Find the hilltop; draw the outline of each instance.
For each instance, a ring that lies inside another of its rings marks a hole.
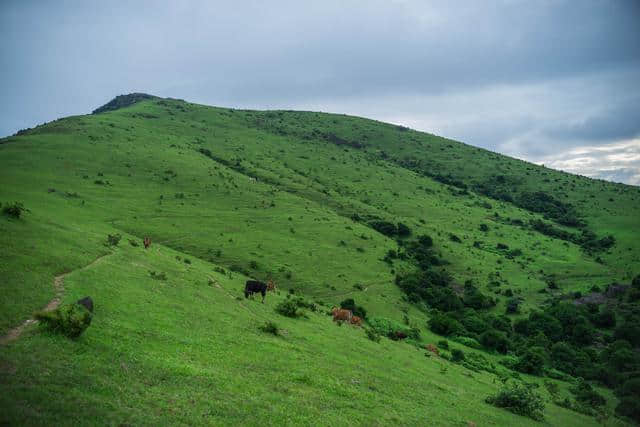
[[[107,423],[335,424],[346,418],[356,424],[463,424],[467,421],[519,425],[534,421],[488,404],[484,399],[500,390],[503,381],[533,383],[546,401],[545,418],[551,425],[596,424],[596,416],[612,425],[625,422],[613,416],[615,407],[625,402],[623,414],[633,415],[633,392],[623,387],[640,367],[638,355],[640,274],[640,188],[560,172],[427,133],[362,118],[315,112],[238,110],[205,106],[138,93],[120,96],[90,114],[60,119],[0,140],[0,208],[14,208],[0,218],[1,335],[19,325],[55,297],[54,278],[64,276],[63,304],[90,294],[97,305],[91,327],[75,342],[31,325],[0,351],[1,422],[89,424],[97,418]],[[347,325],[338,328],[325,313],[348,300],[366,310],[366,331]],[[276,281],[279,291],[268,295],[265,305],[242,297],[243,283],[249,278]],[[295,320],[276,313],[276,306],[293,300],[307,315]],[[574,388],[594,390],[605,402],[587,403]],[[269,321],[278,325],[278,336],[260,331]],[[430,344],[439,347],[440,357],[424,348]],[[142,238],[151,237],[151,248],[143,249]]]

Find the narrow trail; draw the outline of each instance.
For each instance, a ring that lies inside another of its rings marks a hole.
[[[55,293],[54,297],[41,311],[51,311],[56,309],[60,305],[64,290],[64,281],[65,277],[72,273],[87,269],[97,264],[112,253],[108,253],[100,256],[87,265],[78,269],[67,272],[54,277],[53,284]],[[30,318],[18,326],[8,331],[4,336],[0,337],[0,345],[5,345],[19,338],[25,329],[29,325],[37,323],[37,320]]]

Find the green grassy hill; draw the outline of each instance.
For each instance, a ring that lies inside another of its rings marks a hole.
[[[0,347],[0,421],[12,424],[198,424],[202,423],[253,424],[409,424],[464,425],[468,422],[518,425],[535,422],[484,402],[510,375],[535,384],[558,383],[558,397],[542,386],[538,389],[547,401],[544,420],[552,425],[597,424],[597,419],[550,402],[571,396],[571,377],[562,381],[516,373],[499,363],[526,346],[527,333],[512,332],[510,356],[449,341],[468,356],[466,364],[435,356],[421,347],[443,340],[427,327],[436,303],[395,284],[414,274],[447,274],[446,294],[466,302],[473,290],[492,303],[477,309],[482,320],[499,318],[514,300],[520,306],[510,317],[514,323],[558,300],[578,300],[614,282],[629,284],[640,271],[640,189],[566,174],[409,129],[360,118],[312,112],[230,110],[135,94],[132,98],[120,97],[90,115],[64,118],[0,140],[0,201],[5,208],[17,200],[28,210],[19,217],[0,216],[0,335],[19,325],[55,297],[54,278],[65,273],[62,299],[66,304],[90,294],[97,305],[91,327],[75,342],[28,325],[20,338]],[[383,318],[415,329],[421,336],[398,342],[384,338],[376,344],[359,328],[335,325],[325,312],[348,297],[366,308],[370,326]],[[240,298],[246,278],[275,279],[280,292],[268,295],[266,304]],[[305,318],[289,319],[273,311],[278,302],[298,296],[316,305]],[[607,299],[620,324],[635,326],[633,296]],[[610,389],[597,388],[607,401],[598,418],[609,425],[624,422],[611,415],[618,401]],[[413,242],[419,235],[431,236],[430,265],[417,265]],[[595,351],[609,346],[622,332],[601,328],[589,344]],[[258,327],[271,320],[281,328],[279,337],[261,332]],[[105,246],[108,234],[123,235],[118,246]],[[151,249],[142,249],[142,237],[152,237]],[[404,224],[410,233],[397,233],[397,223]]]

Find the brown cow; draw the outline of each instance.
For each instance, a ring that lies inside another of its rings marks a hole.
[[[353,325],[361,327],[362,325],[362,318],[354,315],[351,319],[350,323]]]
[[[267,291],[275,291],[277,288],[275,282],[273,280],[269,280],[267,283]]]
[[[144,247],[146,249],[150,247],[151,243],[151,239],[149,237],[145,237],[143,241]]]
[[[353,316],[351,310],[343,309],[335,307],[332,309],[333,321],[343,321],[350,322]]]

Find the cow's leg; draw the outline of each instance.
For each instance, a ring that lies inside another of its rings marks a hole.
[[[263,290],[261,293],[262,293],[262,303],[264,303],[265,299],[266,291]]]

